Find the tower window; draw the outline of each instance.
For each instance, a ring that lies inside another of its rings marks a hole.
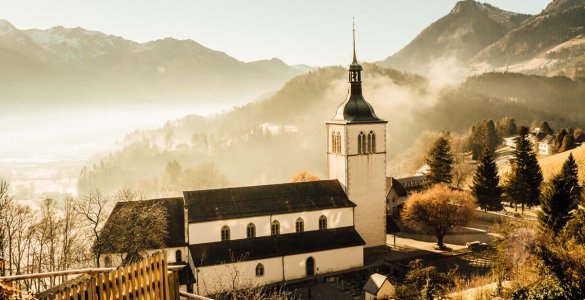
[[[336,153],[341,153],[341,136],[339,132],[337,132],[336,135],[336,142],[337,140],[336,144],[337,146],[336,150]]]
[[[332,153],[336,153],[337,154],[341,153],[341,136],[339,132],[332,132],[332,138],[331,136],[332,144]]]
[[[247,238],[252,238],[256,236],[256,234],[255,225],[253,223],[249,223],[247,226]]]
[[[303,232],[304,230],[304,221],[301,217],[297,218],[296,223],[296,232]]]
[[[366,137],[364,133],[363,132],[359,132],[361,133],[358,136],[358,154],[365,154],[367,149],[366,148]]]
[[[320,230],[324,230],[327,229],[327,220],[326,216],[322,215],[321,215],[319,219],[319,228]]]
[[[175,255],[175,261],[178,262],[182,262],[182,254],[181,250],[176,250]]]
[[[221,230],[221,240],[223,241],[230,240],[230,228],[227,226],[223,226]]]
[[[375,134],[373,131],[370,131],[369,135],[368,133],[368,153],[375,153],[376,151],[376,147]]]
[[[336,153],[337,146],[336,145],[337,140],[336,139],[336,134],[337,133],[333,132],[331,134],[331,151],[332,153]]]
[[[263,264],[259,263],[258,265],[257,263],[255,274],[256,272],[256,277],[263,277],[264,275],[264,268]]]
[[[280,233],[280,226],[279,221],[275,220],[274,220],[271,225],[271,235],[279,235]]]

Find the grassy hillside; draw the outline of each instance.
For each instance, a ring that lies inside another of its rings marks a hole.
[[[562,166],[568,157],[570,153],[572,153],[577,163],[579,171],[579,175],[581,180],[585,180],[585,146],[581,146],[572,150],[546,157],[540,158],[539,163],[543,171],[544,176],[545,180],[549,180],[553,176],[559,172],[560,172]]]

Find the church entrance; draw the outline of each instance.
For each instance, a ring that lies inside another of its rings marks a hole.
[[[311,257],[309,257],[306,261],[306,276],[311,276],[315,275],[315,262],[313,258]]]

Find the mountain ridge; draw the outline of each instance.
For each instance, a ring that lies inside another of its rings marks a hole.
[[[216,104],[222,103],[227,107],[244,103],[261,95],[274,91],[291,78],[309,71],[288,65],[278,58],[251,62],[243,62],[223,52],[208,48],[198,42],[188,39],[166,38],[140,43],[117,36],[78,27],[68,28],[57,26],[47,29],[18,29],[6,20],[0,20],[0,62],[4,66],[0,71],[0,78],[4,83],[0,88],[0,96],[6,99],[5,104],[10,107],[54,104],[60,108],[72,103],[76,105],[100,105],[99,102],[138,103],[143,101],[180,104],[190,100]]]

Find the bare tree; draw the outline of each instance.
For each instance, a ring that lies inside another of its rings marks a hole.
[[[163,201],[155,200],[150,200],[146,201],[136,201],[118,202],[106,225],[102,231],[107,237],[100,251],[121,254],[122,262],[125,265],[141,260],[146,254],[147,250],[164,248],[168,232],[168,213]]]
[[[105,222],[106,222],[108,215],[108,210],[110,202],[110,198],[102,194],[98,188],[89,192],[87,196],[77,200],[74,204],[74,210],[80,217],[85,224],[89,229],[93,247],[92,248],[92,253],[94,257],[96,266],[100,267],[101,248],[102,250],[109,237],[101,232]]]

